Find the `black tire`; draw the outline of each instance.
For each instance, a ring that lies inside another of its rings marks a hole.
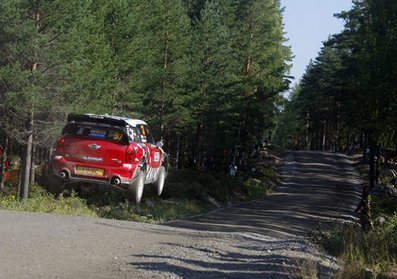
[[[166,171],[164,166],[161,166],[159,170],[158,176],[156,182],[154,184],[154,188],[158,196],[160,196],[164,188],[164,185],[166,177]]]
[[[51,170],[48,177],[48,189],[47,187],[48,192],[49,192],[55,195],[56,198],[61,198],[63,194],[64,189],[63,180],[59,177],[53,174]]]
[[[145,172],[138,168],[137,172],[137,176],[135,180],[130,184],[127,190],[127,197],[129,201],[133,202],[138,203],[141,201],[143,193],[145,182]]]

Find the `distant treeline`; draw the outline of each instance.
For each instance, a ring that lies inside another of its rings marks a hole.
[[[353,2],[353,8],[349,11],[342,12],[336,16],[345,21],[345,28],[341,33],[333,35],[327,40],[317,58],[309,65],[301,82],[294,90],[290,101],[286,103],[283,114],[280,119],[276,135],[277,140],[290,147],[338,151],[352,151],[363,150],[370,158],[370,176],[371,186],[375,185],[379,172],[380,157],[379,150],[387,150],[391,154],[397,146],[397,0],[361,0]]]

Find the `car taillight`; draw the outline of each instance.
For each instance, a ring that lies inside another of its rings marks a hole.
[[[129,146],[128,145],[126,152],[126,162],[134,162],[135,160],[135,151],[133,147]]]
[[[56,149],[56,154],[59,155],[63,155],[63,151],[65,139],[64,138],[60,138],[59,140],[58,138]]]

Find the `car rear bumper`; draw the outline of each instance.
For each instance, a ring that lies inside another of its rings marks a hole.
[[[135,178],[135,174],[139,164],[123,164],[119,166],[109,166],[103,165],[89,164],[78,162],[67,161],[63,156],[55,156],[51,163],[54,175],[58,176],[62,178],[77,182],[85,182],[102,184],[118,186],[127,186],[132,183]],[[78,172],[78,169],[93,170],[97,170],[90,174],[83,174]]]

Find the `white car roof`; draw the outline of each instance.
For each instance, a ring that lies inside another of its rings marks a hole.
[[[106,115],[92,114],[84,114],[93,118],[97,118],[101,119],[102,118],[106,118],[125,121],[128,125],[135,127],[138,125],[147,125],[147,123],[142,120],[137,119],[133,119],[125,117],[119,116],[110,115],[104,114]]]
[[[148,124],[143,121],[138,119],[131,119],[127,118],[125,119],[126,123],[128,123],[130,125],[136,127],[134,126],[141,125],[146,125]]]

